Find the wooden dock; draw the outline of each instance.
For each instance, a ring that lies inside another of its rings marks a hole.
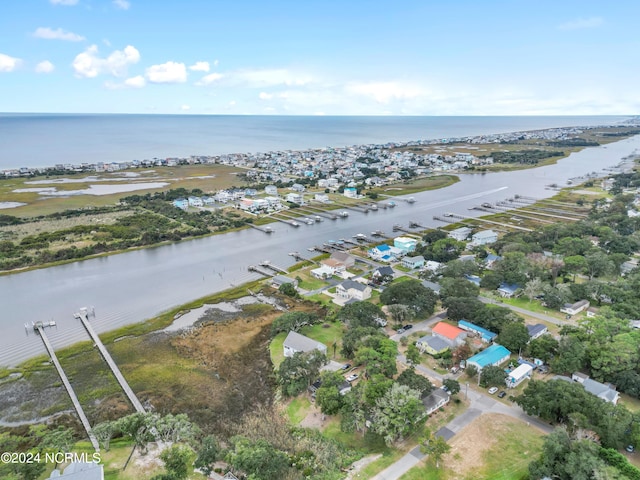
[[[44,330],[42,322],[36,322],[33,327],[39,334],[52,361],[65,387],[75,409],[82,424],[85,429],[93,447],[96,452],[100,451],[99,443],[93,434],[88,420],[70,383],[57,357],[51,344],[48,339]]]
[[[79,312],[73,315],[81,321],[84,327],[103,357],[126,395],[136,411],[139,413],[146,413],[146,411],[124,377],[113,359],[97,334],[89,322],[88,318],[89,314],[86,308],[82,308]]]
[[[270,269],[278,273],[286,274],[290,273],[287,270],[272,264],[269,260],[267,260],[260,263],[260,266],[267,269]]]
[[[257,266],[252,265],[248,267],[248,271],[258,273],[266,277],[272,277],[276,275],[271,271],[265,270]]]
[[[259,226],[249,223],[248,225],[252,228],[256,229],[268,234],[274,233],[274,229],[269,226]]]

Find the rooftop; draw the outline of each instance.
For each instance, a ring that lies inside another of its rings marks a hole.
[[[473,356],[467,360],[467,363],[475,363],[482,368],[486,366],[491,365],[497,362],[503,358],[512,354],[510,351],[502,345],[494,344],[489,347],[481,352]]]
[[[444,322],[440,322],[434,326],[432,330],[433,333],[443,336],[452,340],[454,340],[461,334],[466,333],[461,329],[457,327]]]

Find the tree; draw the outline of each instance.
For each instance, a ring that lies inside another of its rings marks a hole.
[[[484,308],[484,304],[476,298],[464,297],[450,297],[443,300],[442,304],[447,310],[447,317],[452,320],[458,321],[464,319],[474,319],[479,311]]]
[[[379,339],[389,338],[386,335],[382,333],[378,327],[357,327],[353,328],[349,328],[342,338],[342,346],[341,351],[342,355],[348,358],[353,358],[357,349],[361,346],[375,341]]]
[[[436,293],[432,290],[423,286],[419,280],[410,280],[404,282],[392,284],[383,291],[380,297],[380,301],[385,305],[400,304],[407,305],[410,309],[414,317],[423,317],[431,315],[433,312],[438,298]]]
[[[208,435],[203,439],[195,460],[194,463],[195,468],[199,469],[207,476],[209,476],[213,470],[212,465],[220,458],[221,450],[214,435]]]
[[[278,368],[278,379],[284,396],[295,396],[304,391],[318,376],[320,368],[327,363],[327,357],[317,349],[307,353],[297,352],[293,356],[285,358]]]
[[[416,373],[414,369],[406,369],[397,377],[396,382],[401,385],[405,385],[414,390],[417,390],[420,394],[421,398],[427,395],[433,391],[434,387],[429,380],[425,377],[421,375]]]
[[[424,408],[420,400],[418,391],[413,390],[406,386],[394,383],[390,390],[381,398],[377,401],[373,411],[373,424],[372,429],[377,433],[383,436],[386,444],[390,445],[396,441],[401,439],[412,431],[424,416]]]
[[[420,364],[421,358],[421,354],[415,343],[411,343],[413,344],[408,345],[405,355],[408,363],[413,366]]]
[[[551,334],[545,334],[540,337],[531,340],[527,348],[529,356],[540,359],[545,363],[547,363],[558,353],[559,343]]]
[[[569,256],[564,258],[564,267],[567,272],[573,275],[573,282],[575,282],[575,278],[576,274],[583,272],[587,266],[587,262],[584,256],[580,255],[575,255],[573,256]]]
[[[296,298],[298,295],[297,289],[293,283],[282,283],[278,289],[280,293],[293,298]]]
[[[552,359],[550,365],[552,370],[557,373],[572,373],[578,371],[583,367],[586,357],[586,347],[579,339],[573,336],[566,337],[562,337],[559,343],[558,350],[558,355]]]
[[[525,288],[523,289],[524,295],[528,297],[531,302],[534,298],[542,293],[543,289],[543,283],[540,279],[536,277],[525,284]]]
[[[595,277],[600,277],[612,271],[614,267],[613,264],[605,253],[600,250],[598,250],[585,256],[586,266],[586,270],[589,276],[589,280],[591,280]]]
[[[382,374],[390,378],[397,372],[396,360],[397,352],[397,343],[387,338],[382,339],[377,339],[376,345],[363,346],[358,349],[355,356],[355,363],[364,365],[367,375],[371,376],[377,374]]]
[[[407,305],[397,304],[393,304],[386,307],[389,314],[394,324],[398,325],[402,324],[411,317],[411,313]]]
[[[298,332],[303,326],[312,325],[318,322],[318,318],[314,315],[303,312],[287,312],[274,320],[271,327],[271,335],[274,336],[281,332],[287,332],[291,331]]]
[[[465,370],[465,374],[466,374],[468,378],[473,378],[477,373],[478,375],[478,370],[476,366],[474,365],[467,365]]]
[[[116,422],[112,421],[108,421],[95,425],[92,429],[93,434],[106,451],[109,451],[110,445],[110,441],[118,432],[117,426]]]
[[[339,388],[345,380],[343,376],[337,372],[324,372],[321,376],[321,385],[316,391],[316,404],[320,407],[322,414],[332,415],[337,413],[343,407],[343,396],[340,395]]]
[[[487,271],[483,276],[480,281],[480,287],[489,290],[495,290],[499,287],[502,282],[502,276],[498,273],[491,271]]]
[[[505,380],[507,375],[503,368],[497,366],[489,365],[491,366],[484,367],[480,373],[480,385],[485,388],[487,387],[496,386],[497,387],[505,385]]]
[[[154,479],[163,480],[182,480],[187,478],[189,467],[193,453],[189,448],[183,445],[174,445],[162,451],[160,457],[164,464],[167,474],[154,477]]]
[[[502,259],[496,262],[494,269],[496,272],[502,276],[504,282],[508,284],[513,284],[522,285],[526,282],[527,278],[526,274],[529,268],[529,264],[523,252],[508,252],[503,255]]]
[[[460,392],[461,386],[460,388],[460,384],[457,380],[451,379],[445,379],[443,382],[443,386],[445,386],[451,395],[454,395]]]
[[[346,305],[340,310],[337,316],[337,319],[348,325],[350,328],[363,327],[379,327],[379,323],[375,320],[386,318],[380,307],[370,302],[362,301],[357,301]]]
[[[270,480],[278,478],[285,478],[285,473],[289,467],[289,458],[287,454],[277,449],[267,441],[260,439],[252,441],[244,437],[235,437],[231,438],[232,448],[226,456],[226,461],[234,468],[242,471],[248,474],[252,480]]]
[[[455,278],[463,280],[465,275],[475,275],[478,273],[479,269],[478,265],[473,261],[459,260],[452,260],[446,264],[446,265],[442,270],[442,276],[448,278]]]
[[[478,296],[479,292],[479,287],[473,283],[464,278],[443,278],[441,282],[441,289],[439,293],[440,297],[444,299],[451,297],[470,297],[474,298]],[[471,262],[462,262],[466,264]]]
[[[515,323],[510,323],[504,326],[497,339],[498,343],[504,346],[511,351],[517,352],[526,346],[530,339],[527,327],[522,323]]]
[[[437,468],[439,468],[439,462],[444,455],[450,451],[451,447],[443,437],[436,435],[428,429],[426,429],[425,434],[420,442],[420,449],[421,453],[429,455],[435,462]]]
[[[136,447],[138,447],[144,452],[146,449],[148,443],[154,440],[153,430],[158,416],[157,414],[149,413],[140,413],[138,412],[122,417],[116,421],[116,428],[135,442]]]

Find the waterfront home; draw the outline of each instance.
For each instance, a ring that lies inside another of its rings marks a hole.
[[[394,247],[399,249],[405,254],[415,251],[417,244],[417,240],[413,238],[401,236],[394,238]]]
[[[303,195],[299,193],[288,193],[286,196],[286,201],[293,203],[299,204],[300,205],[304,204]]]
[[[330,201],[329,197],[327,194],[321,193],[316,193],[314,196],[314,200],[321,203],[329,203]]]
[[[343,195],[348,198],[358,198],[358,195],[357,188],[353,187],[345,187],[344,190]]]
[[[393,269],[389,266],[383,266],[376,268],[372,274],[372,280],[377,284],[389,282],[393,279],[395,274]]]
[[[327,279],[333,276],[336,272],[335,267],[326,264],[322,264],[319,268],[313,269],[309,272],[313,277],[318,279],[323,280]]]
[[[331,259],[337,262],[342,265],[346,268],[352,268],[355,264],[356,258],[348,253],[344,252],[334,252],[330,254],[330,259]]]
[[[402,265],[407,268],[412,269],[420,268],[424,266],[425,262],[425,260],[423,256],[416,256],[414,257],[404,257],[402,260]]]
[[[464,241],[468,238],[472,231],[472,229],[467,227],[461,227],[456,229],[449,232],[448,235],[449,238],[452,238],[458,241]]]
[[[358,301],[362,301],[371,297],[372,288],[367,285],[349,279],[336,286],[336,296],[342,299],[351,300],[349,299],[354,299]]]
[[[189,206],[197,207],[201,207],[203,206],[203,202],[201,198],[199,197],[190,196],[189,198],[188,196],[188,202]]]
[[[389,262],[395,258],[391,251],[391,247],[386,244],[381,244],[368,250],[368,255],[373,259],[378,261]]]
[[[453,345],[462,345],[465,341],[467,334],[465,331],[453,325],[443,322],[439,322],[433,327],[432,331],[432,335],[443,339]]]
[[[290,331],[285,339],[283,344],[284,354],[285,357],[291,357],[296,353],[304,353],[317,350],[325,354],[327,353],[327,347],[322,343],[305,336],[293,331]]]
[[[332,258],[328,258],[321,261],[321,267],[323,266],[327,267],[333,271],[332,275],[335,274],[341,274],[346,270],[346,266],[338,260]]]
[[[570,315],[575,315],[589,308],[590,304],[589,300],[581,300],[572,304],[567,303],[559,310],[563,313]]]
[[[472,237],[471,245],[476,246],[480,246],[495,243],[498,238],[498,234],[492,230],[486,230],[475,233]]]
[[[510,358],[511,352],[502,345],[494,344],[481,352],[471,357],[467,361],[467,365],[474,365],[479,371],[488,366],[497,366],[506,361]]]
[[[271,284],[274,288],[278,288],[281,286],[285,284],[291,284],[295,287],[299,286],[298,285],[298,280],[282,275],[277,275],[271,278]]]

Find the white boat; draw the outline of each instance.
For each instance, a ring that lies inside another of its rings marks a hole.
[[[338,214],[342,217],[345,218],[349,216],[349,213],[346,211],[342,211]]]

